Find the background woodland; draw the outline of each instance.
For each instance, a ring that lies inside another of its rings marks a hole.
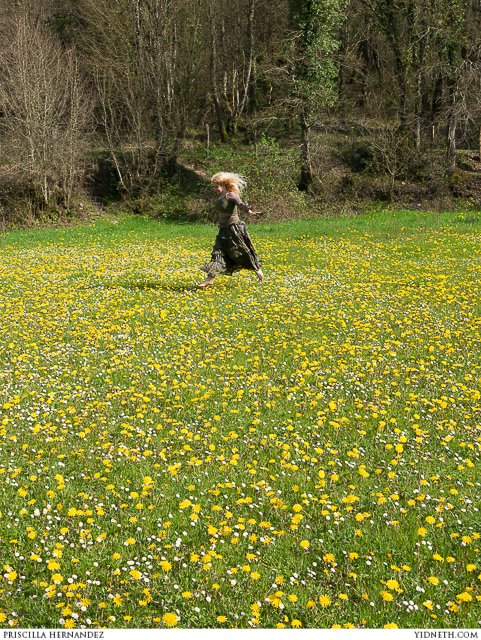
[[[479,150],[481,118],[481,4],[480,0],[141,0],[0,0],[0,223],[29,224],[39,220],[78,215],[115,203],[145,213],[185,220],[207,218],[206,177],[212,170],[240,170],[253,185],[249,194],[273,219],[330,209],[357,209],[365,202],[379,201],[418,207],[461,200],[477,206],[481,197]]]

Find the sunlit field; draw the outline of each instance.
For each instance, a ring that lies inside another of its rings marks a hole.
[[[207,291],[188,288],[204,279],[199,266],[208,261],[216,229],[212,226],[170,225],[136,217],[66,229],[11,232],[0,237],[0,482],[0,549],[0,622],[2,627],[128,628],[187,627],[289,628],[478,627],[481,623],[481,515],[479,511],[481,422],[481,217],[474,213],[437,214],[402,212],[295,223],[251,225],[250,232],[267,278],[261,285],[247,272],[220,279]]]

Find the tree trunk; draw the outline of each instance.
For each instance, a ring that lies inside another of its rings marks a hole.
[[[226,143],[228,141],[227,128],[222,108],[220,103],[218,86],[217,81],[217,68],[218,64],[217,59],[216,34],[215,29],[215,21],[211,5],[209,3],[209,14],[210,30],[211,48],[210,65],[212,88],[211,88],[214,110],[218,128],[219,136],[222,143]]]
[[[398,79],[398,83],[400,92],[399,99],[399,119],[400,123],[401,131],[405,131],[407,123],[407,97],[408,87],[406,79],[406,71],[405,66],[400,56],[396,60],[396,67]]]
[[[423,88],[427,84],[425,81],[425,61],[426,37],[427,31],[420,15],[416,21],[413,14],[412,27],[413,36],[415,40],[412,44],[413,57],[412,58],[412,64],[416,81],[415,102],[414,107],[415,129],[415,143],[416,149],[420,150],[422,145],[424,113],[424,104],[425,100],[423,94]]]
[[[243,94],[237,109],[236,118],[241,115],[244,110],[249,93],[254,64],[254,44],[255,46],[254,33],[255,3],[256,0],[250,0],[249,4],[248,21],[249,54],[248,59],[248,66],[244,84],[242,91]]]
[[[135,44],[137,52],[139,57],[139,61],[141,61],[143,57],[142,38],[142,32],[140,12],[140,0],[135,0],[135,4],[134,8],[135,14]]]
[[[346,85],[346,60],[347,48],[348,34],[347,21],[343,25],[340,36],[340,42],[338,58],[339,71],[338,75],[337,90],[338,102],[341,110],[343,109],[344,103],[344,97]]]
[[[391,0],[388,2],[379,3],[382,7],[382,12],[380,18],[380,23],[390,43],[394,59],[394,67],[399,91],[398,106],[398,115],[400,123],[401,131],[406,131],[407,119],[408,87],[406,62],[404,57],[404,53],[406,49],[402,29],[402,19],[396,3]]]
[[[219,136],[222,143],[228,142],[228,137],[226,124],[224,119],[222,109],[217,95],[214,89],[212,97],[214,106],[215,115],[217,123]]]
[[[255,114],[257,110],[257,63],[255,57],[252,66],[252,70],[251,77],[249,85],[249,92],[248,109],[250,113]]]
[[[415,143],[416,149],[420,150],[421,146],[422,114],[421,110],[422,108],[422,98],[421,94],[422,76],[420,72],[418,72],[417,80],[416,97],[415,127]]]
[[[430,114],[432,129],[434,132],[435,128],[435,123],[438,116],[442,108],[443,84],[443,77],[441,73],[439,73],[434,86],[430,108]],[[433,138],[434,141],[434,135]]]
[[[448,171],[453,171],[456,166],[456,138],[457,120],[455,108],[456,106],[455,102],[455,98],[453,98],[452,107],[450,110],[448,117],[447,138],[447,167]]]
[[[456,63],[457,59],[456,52],[457,44],[448,48],[448,58],[449,68],[447,82],[448,98],[447,121],[446,144],[447,146],[446,153],[447,171],[453,171],[456,166],[456,135],[458,114],[457,111],[457,84]]]
[[[309,191],[312,184],[312,169],[310,144],[311,132],[311,126],[309,123],[308,113],[307,115],[304,111],[301,115],[301,161],[300,180],[298,185],[299,191]]]

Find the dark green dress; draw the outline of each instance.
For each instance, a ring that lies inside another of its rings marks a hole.
[[[238,216],[237,208],[247,213],[251,210],[248,205],[242,201],[238,195],[232,192],[228,192],[216,200],[216,208],[219,213],[219,230],[215,240],[210,262],[200,268],[210,277],[221,275],[232,275],[236,270],[245,269],[257,271],[261,268],[259,259],[253,246],[245,225]]]

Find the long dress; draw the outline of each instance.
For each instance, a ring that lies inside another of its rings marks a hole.
[[[243,269],[258,271],[261,267],[260,261],[247,231],[245,223],[239,219],[237,208],[247,213],[250,211],[250,207],[240,199],[238,195],[232,192],[228,192],[216,199],[216,208],[219,213],[219,229],[217,234],[209,263],[200,267],[210,278],[219,275],[231,275],[236,271]]]

